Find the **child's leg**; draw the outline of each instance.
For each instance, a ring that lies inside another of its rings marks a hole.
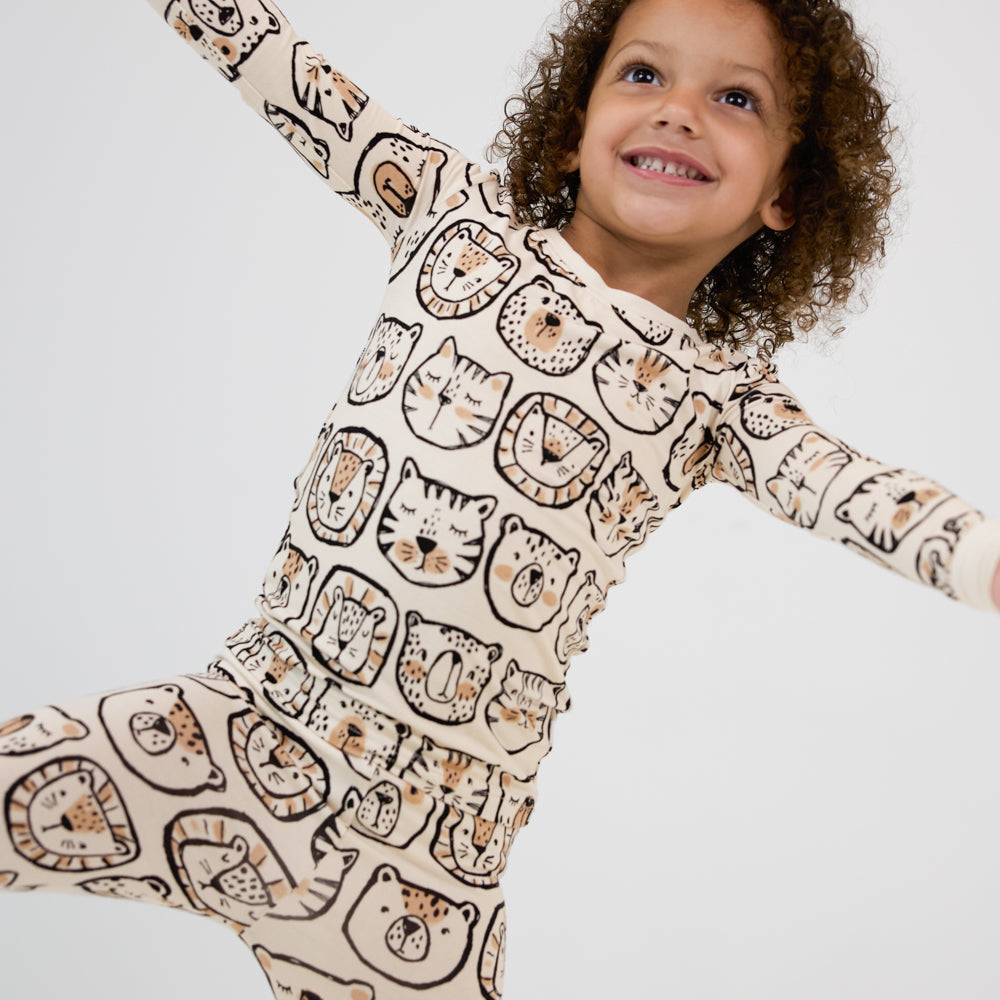
[[[321,761],[298,739],[255,711],[243,690],[227,680],[199,674],[50,706],[0,725],[0,887],[88,893],[153,902],[216,918],[241,935],[261,964],[276,997],[312,996],[325,1000],[394,1000],[420,991],[441,1000],[499,997],[503,965],[503,903],[496,880],[477,871],[499,864],[489,853],[505,849],[513,835],[480,836],[482,826],[432,800],[413,801],[413,792],[394,779],[365,780],[339,760]],[[380,811],[377,822],[367,812],[374,802]],[[456,862],[455,849],[471,858]]]

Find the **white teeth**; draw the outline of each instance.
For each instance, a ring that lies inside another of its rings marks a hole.
[[[634,156],[632,160],[633,165],[643,169],[650,170],[673,176],[696,180],[705,180],[704,176],[693,167],[672,161],[665,162],[657,158],[648,156]]]

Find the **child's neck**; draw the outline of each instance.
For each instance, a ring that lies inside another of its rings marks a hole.
[[[654,257],[648,248],[617,237],[578,211],[561,233],[569,244],[601,277],[609,287],[629,292],[641,297],[682,320],[686,318],[691,297],[705,276],[703,261],[690,253],[672,255],[665,251]]]

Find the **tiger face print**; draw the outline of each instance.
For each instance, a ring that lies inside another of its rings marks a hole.
[[[492,497],[472,497],[461,493],[444,484],[422,477],[415,462],[409,457],[405,460],[399,483],[387,504],[378,528],[379,549],[396,571],[407,580],[422,586],[439,587],[461,583],[474,573],[481,559],[483,547],[484,524],[494,511],[498,501]]]
[[[648,534],[663,521],[659,500],[639,473],[633,469],[631,452],[624,455],[610,475],[603,480],[598,489],[591,495],[587,510],[593,536],[604,553],[609,556],[623,554],[644,544]]]

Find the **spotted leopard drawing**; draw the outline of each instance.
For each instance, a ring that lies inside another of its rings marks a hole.
[[[419,715],[449,725],[457,725],[471,721],[475,716],[480,697],[492,674],[492,666],[503,653],[500,644],[486,644],[464,630],[449,624],[426,620],[418,612],[412,611],[406,615],[406,634],[397,665],[397,682],[410,707]]]
[[[399,481],[384,510],[378,528],[378,544],[382,553],[397,572],[411,582],[430,587],[450,586],[467,580],[478,567],[483,551],[484,524],[497,507],[497,498],[465,495],[443,483],[423,477],[412,458],[406,457]]]
[[[609,449],[608,436],[595,421],[574,403],[555,395],[540,393],[524,397],[510,413],[499,435],[495,456],[497,470],[512,485],[536,504],[554,507],[566,507],[580,499],[595,480]]]
[[[740,402],[741,418],[742,426],[751,437],[766,440],[794,426],[810,422],[810,419],[796,399],[783,392],[772,392],[756,389],[746,394]]]

